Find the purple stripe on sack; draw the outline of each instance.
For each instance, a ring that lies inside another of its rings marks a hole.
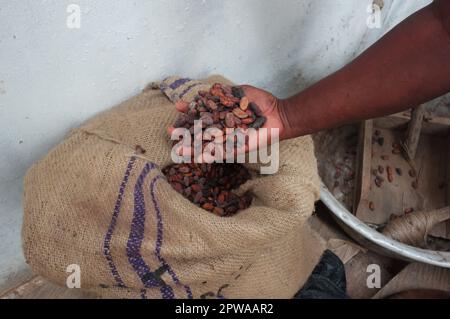
[[[154,287],[160,287],[160,290],[164,299],[174,299],[174,294],[172,289],[170,286],[162,285],[161,281],[156,278],[150,268],[144,260],[141,254],[141,249],[144,236],[146,212],[143,188],[144,180],[152,169],[156,168],[156,165],[152,163],[147,163],[143,169],[136,182],[134,192],[134,209],[132,222],[126,250],[129,262],[141,280],[145,287],[149,288]]]
[[[119,287],[126,287],[122,279],[117,270],[117,268],[113,260],[110,249],[111,239],[117,223],[117,219],[119,215],[121,207],[125,189],[127,185],[129,177],[135,161],[137,157],[132,157],[128,163],[127,168],[120,186],[118,195],[112,217],[111,221],[104,239],[103,252],[113,277]]]
[[[186,88],[179,96],[181,98],[185,95],[193,88],[197,86],[203,84],[201,83],[195,83],[191,85]]]
[[[186,83],[192,80],[188,78],[182,78],[177,80],[176,81],[169,85],[169,87],[173,90],[177,89],[177,88]]]
[[[161,255],[161,251],[163,239],[163,224],[161,211],[155,194],[155,188],[156,182],[163,176],[155,176],[151,182],[150,189],[152,201],[153,203],[157,221],[157,236],[155,248],[155,255],[161,264],[161,266],[165,268],[171,276],[175,284],[181,285],[180,281],[171,267],[167,263]],[[188,285],[184,285],[188,298],[191,299],[193,298],[191,289]]]

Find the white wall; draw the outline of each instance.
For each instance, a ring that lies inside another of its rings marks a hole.
[[[27,168],[47,152],[73,127],[95,114],[139,92],[148,82],[176,74],[198,78],[214,73],[220,73],[236,82],[257,85],[283,96],[293,93],[344,65],[385,31],[404,17],[429,1],[384,1],[382,29],[368,29],[366,25],[368,0],[317,0],[313,1],[289,0],[278,1],[264,0],[164,0],[22,0],[18,1],[0,0],[0,266],[0,286],[24,269],[20,243],[22,180]],[[81,29],[68,29],[66,7],[72,3],[78,4],[82,8]]]

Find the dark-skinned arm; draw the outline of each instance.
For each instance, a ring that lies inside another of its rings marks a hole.
[[[450,91],[450,0],[438,0],[412,15],[398,25],[353,61],[341,69],[294,96],[277,102],[276,108],[283,124],[282,131],[282,138],[289,138],[308,134],[360,120],[378,117],[398,112],[418,105]]]

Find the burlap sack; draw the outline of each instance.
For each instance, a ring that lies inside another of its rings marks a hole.
[[[280,169],[276,175],[262,176],[253,171],[254,178],[244,186],[252,191],[256,197],[251,207],[231,217],[221,218],[199,208],[173,190],[163,177],[160,169],[171,162],[170,155],[171,143],[165,129],[176,118],[176,111],[171,101],[159,90],[148,88],[141,94],[98,116],[69,134],[66,139],[30,169],[25,177],[23,244],[26,260],[35,272],[61,285],[66,285],[68,264],[80,265],[82,289],[98,289],[102,296],[115,297],[148,298],[291,298],[307,278],[316,260],[304,255],[302,225],[311,214],[319,194],[319,181],[311,137],[304,137],[282,142],[280,146]],[[173,78],[166,79],[161,87],[168,96],[191,100],[198,90],[208,87],[211,82],[228,82],[221,77],[211,77],[203,83]]]

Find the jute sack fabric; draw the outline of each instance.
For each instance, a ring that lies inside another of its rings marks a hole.
[[[165,129],[178,116],[171,99],[178,98],[191,101],[199,89],[204,89],[216,82],[230,83],[223,78],[215,76],[201,82],[177,78],[168,78],[159,85],[161,89],[150,88],[116,107],[97,116],[72,132],[46,156],[30,168],[25,178],[24,193],[24,220],[22,233],[25,258],[34,272],[60,285],[66,285],[68,276],[67,267],[74,264],[80,267],[82,288],[96,291],[104,297],[151,298],[291,298],[306,280],[322,252],[307,251],[305,233],[302,227],[313,211],[315,202],[319,196],[319,180],[311,137],[302,137],[280,143],[280,170],[274,175],[259,175],[258,165],[249,165],[254,178],[242,186],[253,191],[255,199],[251,207],[231,217],[224,218],[216,216],[194,205],[171,188],[160,170],[171,162],[170,153],[172,144]]]

